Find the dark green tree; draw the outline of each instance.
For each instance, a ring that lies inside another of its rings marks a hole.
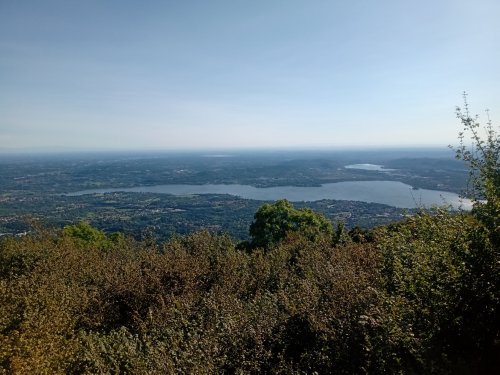
[[[252,238],[251,247],[260,247],[267,248],[281,241],[290,232],[299,232],[307,238],[313,240],[325,235],[331,237],[333,234],[333,228],[332,224],[326,217],[307,208],[295,209],[291,203],[286,199],[282,199],[272,204],[265,204],[258,209],[254,216],[254,221],[250,227],[250,234]]]

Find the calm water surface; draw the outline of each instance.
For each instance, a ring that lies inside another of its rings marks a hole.
[[[159,193],[177,195],[217,194],[227,194],[253,200],[276,200],[285,198],[293,202],[322,200],[326,199],[359,201],[373,203],[379,203],[401,208],[430,207],[436,205],[450,205],[456,209],[460,208],[468,210],[471,208],[471,202],[463,199],[454,193],[434,190],[420,189],[414,189],[409,185],[394,181],[350,181],[325,184],[319,187],[305,187],[285,186],[262,188],[257,188],[249,185],[225,184],[215,185],[211,184],[201,185],[166,185],[144,186],[125,188],[115,188],[87,190],[66,194],[72,196],[100,193],[125,192],[150,193]]]
[[[372,171],[382,171],[380,172],[389,171],[393,171],[393,169],[387,169],[383,167],[385,166],[373,164],[352,164],[350,165],[346,165],[345,168],[350,169],[356,169]]]

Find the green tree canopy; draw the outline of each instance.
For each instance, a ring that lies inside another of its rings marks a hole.
[[[72,239],[79,247],[93,247],[103,249],[109,249],[114,244],[118,244],[124,242],[124,237],[123,233],[114,233],[108,236],[102,231],[90,225],[89,223],[83,221],[77,224],[65,226],[62,233],[64,238]]]
[[[331,222],[323,215],[315,212],[308,208],[296,209],[293,206],[288,200],[283,199],[271,204],[265,204],[258,209],[254,216],[254,221],[250,227],[250,234],[252,238],[252,246],[267,248],[280,241],[290,232],[299,232],[304,235],[309,239],[313,240],[323,235],[332,236],[333,232],[333,227]]]

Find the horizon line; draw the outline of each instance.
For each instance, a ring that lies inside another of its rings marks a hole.
[[[344,145],[313,147],[315,146],[289,146],[266,147],[212,148],[175,148],[165,149],[153,148],[149,149],[145,148],[102,149],[91,149],[87,148],[83,149],[65,149],[61,148],[57,149],[22,149],[0,150],[0,156],[46,155],[95,154],[115,154],[134,153],[138,154],[179,153],[204,153],[208,154],[221,153],[236,153],[259,152],[325,152],[348,151],[364,151],[387,150],[442,150],[449,149],[451,145],[443,145],[427,144],[425,145]]]

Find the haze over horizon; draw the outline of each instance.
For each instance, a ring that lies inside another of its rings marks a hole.
[[[454,114],[455,107],[462,104],[461,92],[468,91],[472,113],[479,113],[484,123],[484,109],[489,108],[493,123],[498,124],[500,116],[500,2],[496,0],[461,1],[457,0],[406,2],[393,0],[383,1],[241,1],[95,1],[48,0],[44,1],[0,1],[0,152],[40,151],[246,149],[409,146],[443,146],[455,142],[461,127]]]

